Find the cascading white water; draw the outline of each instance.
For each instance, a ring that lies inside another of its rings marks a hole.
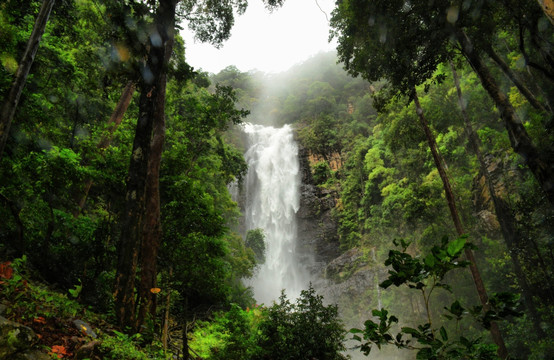
[[[244,156],[249,167],[245,183],[246,197],[245,220],[246,230],[261,228],[265,232],[266,260],[249,283],[253,288],[254,296],[258,303],[264,303],[268,305],[279,298],[282,289],[285,289],[288,299],[295,299],[303,289],[307,288],[308,282],[307,272],[299,261],[296,251],[296,240],[297,236],[296,215],[300,205],[300,170],[298,156],[298,147],[293,138],[292,130],[289,125],[279,128],[249,124],[245,124],[244,131],[248,136],[248,149]]]

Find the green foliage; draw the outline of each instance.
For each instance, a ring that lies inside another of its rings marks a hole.
[[[322,157],[328,161],[335,154],[340,154],[342,149],[342,145],[338,130],[339,126],[338,120],[330,115],[320,115],[311,121],[310,126],[304,128],[299,131],[299,136],[303,144],[311,153]]]
[[[168,84],[168,104],[166,110],[168,117],[168,127],[160,181],[162,201],[162,220],[165,235],[161,253],[166,272],[171,266],[175,273],[170,286],[181,294],[180,301],[183,308],[178,312],[182,315],[195,308],[215,304],[225,304],[232,299],[242,304],[251,302],[248,290],[241,284],[240,278],[251,276],[255,262],[254,255],[241,238],[228,232],[227,223],[235,220],[238,215],[238,210],[227,189],[227,185],[233,181],[242,178],[246,170],[246,163],[238,151],[223,141],[223,133],[231,124],[240,122],[247,112],[236,110],[234,104],[234,93],[229,87],[217,87],[213,94],[190,83],[185,86],[173,81]]]
[[[248,230],[246,235],[245,244],[248,247],[254,252],[257,264],[261,264],[265,263],[266,246],[265,241],[265,235],[262,229],[256,229]]]
[[[439,245],[434,246],[425,258],[415,258],[407,252],[410,243],[401,240],[395,244],[400,246],[402,250],[391,250],[385,264],[393,268],[389,271],[389,277],[379,285],[385,289],[391,285],[400,286],[404,285],[421,292],[427,313],[427,322],[413,327],[403,326],[395,335],[394,332],[399,319],[384,309],[373,310],[372,314],[379,321],[367,320],[364,324],[364,329],[352,329],[353,339],[362,343],[359,348],[367,356],[375,344],[380,350],[383,345],[392,344],[399,348],[413,349],[417,351],[416,359],[497,359],[495,346],[484,343],[480,338],[468,338],[466,334],[460,333],[459,323],[470,313],[486,328],[490,328],[490,322],[521,315],[517,310],[517,296],[509,293],[494,294],[489,300],[490,307],[485,313],[480,305],[469,309],[464,308],[458,299],[445,309],[443,317],[450,321],[455,321],[457,330],[455,336],[444,326],[435,325],[431,319],[430,296],[434,289],[441,288],[451,293],[451,286],[442,281],[451,270],[465,267],[470,263],[458,260],[464,250],[474,248],[465,237],[460,237],[450,242],[444,237]]]
[[[333,305],[325,306],[323,302],[323,297],[317,294],[311,285],[308,290],[303,290],[295,305],[289,301],[283,292],[278,302],[268,308],[259,327],[261,334],[259,344],[262,352],[254,359],[290,359],[311,358],[335,360],[346,358],[341,352],[345,350],[343,343],[345,332],[339,319],[337,307]]]
[[[82,290],[82,285],[80,279],[79,280],[79,284],[74,287],[75,288],[71,289],[68,290],[70,294],[73,298],[78,298]]]
[[[328,163],[323,161],[319,161],[321,162],[318,162],[312,166],[312,173],[315,184],[320,185],[325,184],[332,176],[332,171]]]
[[[220,312],[215,314],[213,320],[199,322],[193,331],[190,346],[195,352],[204,358],[209,359],[250,359],[260,350],[257,344],[258,331],[257,330],[260,322],[263,317],[263,310],[260,308],[255,308],[243,310],[235,304],[232,304],[230,309],[226,312]]]
[[[347,358],[340,353],[345,350],[343,343],[345,332],[338,317],[337,307],[332,305],[328,306],[323,305],[323,299],[311,286],[308,290],[304,290],[293,305],[283,293],[278,302],[267,308],[254,307],[243,310],[238,305],[232,305],[230,311],[216,314],[213,321],[199,323],[192,336],[191,348],[202,357],[208,359],[289,359],[314,358],[326,360]]]
[[[28,321],[40,317],[44,318],[57,317],[74,317],[83,311],[83,307],[63,294],[52,290],[42,284],[37,284],[31,281],[28,271],[27,257],[15,259],[10,265],[13,270],[13,274],[10,278],[3,281],[4,283],[0,284],[2,291],[0,296],[4,301],[8,301],[11,305],[7,310],[6,315],[13,318],[20,318]]]
[[[114,330],[113,336],[105,335],[104,336],[100,345],[100,350],[103,354],[103,358],[113,360],[119,359],[134,360],[145,360],[149,358],[148,356],[139,350],[136,343],[140,338],[141,334],[136,334],[131,336]]]
[[[141,334],[128,335],[115,330],[113,330],[111,334],[103,333],[99,340],[101,340],[98,351],[102,354],[102,359],[117,360],[145,360],[149,359],[164,360],[171,359],[172,355],[163,350],[160,343],[156,341],[145,347],[141,347],[140,345],[142,338]]]
[[[393,268],[389,271],[389,275],[388,279],[382,282],[379,286],[386,288],[392,285],[399,286],[405,284],[410,288],[421,290],[428,285],[432,287],[442,287],[450,292],[450,287],[442,281],[446,274],[453,269],[466,267],[470,264],[465,261],[457,261],[465,249],[474,249],[473,245],[467,242],[467,237],[460,237],[450,243],[445,236],[441,242],[441,246],[433,246],[430,253],[422,260],[411,256],[406,251],[410,243],[400,240],[400,242],[394,241],[395,246],[401,246],[401,250],[390,250],[385,265]],[[428,278],[432,284],[427,284]]]

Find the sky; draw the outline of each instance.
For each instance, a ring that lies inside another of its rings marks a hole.
[[[216,73],[230,65],[234,65],[241,71],[259,70],[268,73],[276,73],[285,71],[294,65],[303,62],[319,52],[334,50],[337,43],[328,43],[329,32],[328,19],[334,6],[334,0],[286,0],[282,8],[274,10],[271,14],[264,6],[262,0],[250,0],[247,11],[243,15],[235,17],[235,23],[230,37],[219,50],[209,44],[203,44],[194,40],[192,32],[186,27],[181,33],[186,43],[186,61],[196,69]]]

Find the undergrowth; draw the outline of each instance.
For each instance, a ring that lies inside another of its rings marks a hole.
[[[31,280],[31,275],[27,267],[25,256],[10,262],[0,262],[0,301],[6,307],[2,315],[9,320],[20,323],[33,329],[39,340],[36,348],[48,354],[54,359],[72,359],[74,355],[82,345],[94,341],[99,342],[92,359],[124,360],[171,359],[171,354],[163,349],[160,343],[157,339],[146,345],[140,334],[130,336],[114,329],[108,316],[96,313],[79,303],[76,299],[79,295],[80,285],[78,284],[66,294],[56,291],[41,283]],[[72,322],[77,319],[83,321],[92,327],[79,329]]]

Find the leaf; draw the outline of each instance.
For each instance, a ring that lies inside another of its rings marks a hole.
[[[422,348],[417,354],[416,359],[419,360],[432,359],[434,358],[432,349],[430,348]]]
[[[40,324],[46,324],[46,321],[44,317],[40,316],[33,319],[34,324],[35,323]]]
[[[433,254],[429,254],[425,259],[425,265],[430,268],[431,268],[435,265],[436,261],[435,260],[435,256]]]
[[[72,354],[69,352],[67,350],[63,345],[53,345],[51,349],[51,352],[55,354],[60,359],[64,357],[70,357]]]
[[[443,341],[448,341],[448,337],[446,329],[445,330],[444,326],[441,326],[440,331],[441,339],[442,337]]]
[[[466,243],[467,239],[467,237],[463,236],[458,238],[449,244],[448,243],[447,252],[449,256],[454,257],[458,256],[461,251],[464,247]]]
[[[416,329],[408,327],[403,327],[402,326],[401,331],[407,334],[409,334],[416,338],[418,338],[422,336],[422,334]]]
[[[12,278],[13,274],[13,269],[11,266],[11,262],[7,261],[7,262],[0,263],[0,278],[2,278],[8,280]]]

